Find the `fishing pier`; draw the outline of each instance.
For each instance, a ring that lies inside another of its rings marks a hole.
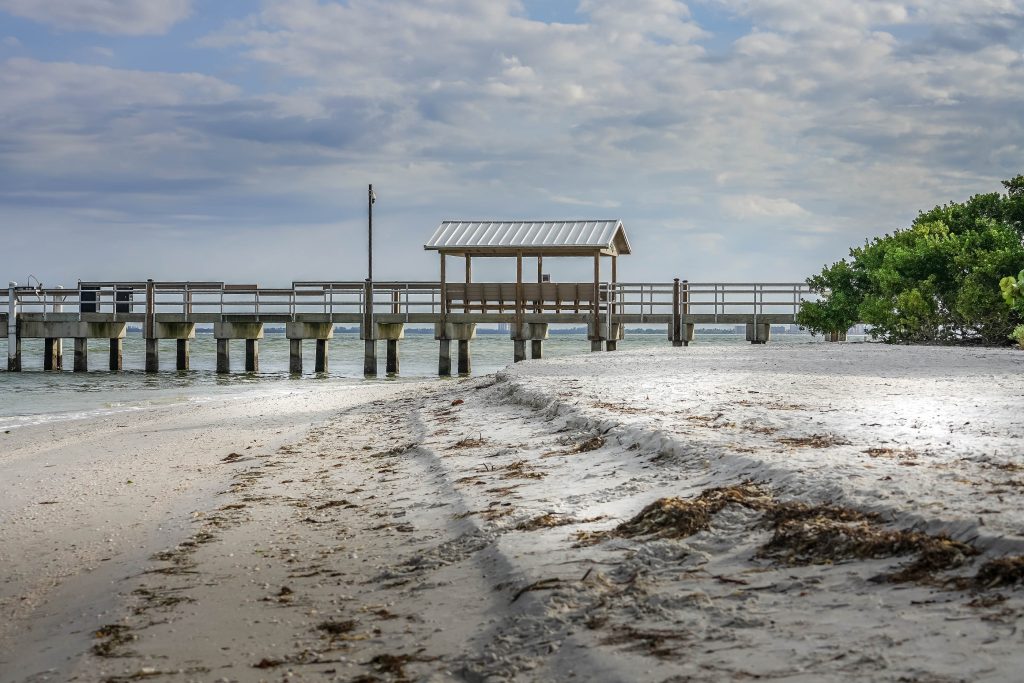
[[[364,374],[378,375],[378,347],[384,342],[386,374],[400,374],[400,344],[407,326],[432,326],[438,345],[438,375],[453,375],[452,346],[456,345],[456,373],[471,373],[471,343],[480,324],[508,325],[512,360],[541,359],[550,325],[585,325],[592,351],[614,351],[629,325],[664,326],[668,343],[682,347],[694,340],[695,325],[705,323],[744,324],[747,340],[758,345],[769,341],[771,324],[794,324],[802,301],[815,298],[804,283],[697,283],[678,278],[670,282],[617,282],[617,258],[631,252],[621,221],[444,221],[424,247],[440,255],[439,281],[296,281],[284,289],[249,284],[181,281],[81,282],[71,289],[18,286],[15,282],[0,292],[0,329],[7,331],[8,371],[22,370],[22,339],[44,339],[44,370],[63,369],[63,340],[74,340],[73,371],[89,370],[88,339],[104,339],[110,342],[106,368],[115,373],[124,369],[123,338],[139,327],[145,340],[145,372],[158,372],[165,366],[158,349],[160,340],[176,340],[175,371],[189,370],[190,344],[199,326],[212,327],[217,349],[216,372],[229,373],[232,341],[244,343],[245,371],[259,371],[259,343],[267,326],[283,327],[290,344],[289,369],[294,374],[303,374],[303,343],[316,344],[314,372],[329,371],[329,344],[338,325],[357,326],[364,341]],[[552,282],[544,272],[545,264],[563,256],[593,259],[592,282]],[[474,258],[507,258],[515,261],[514,282],[475,282],[471,276]],[[449,261],[462,261],[458,281],[449,279]],[[524,268],[536,265],[536,277],[525,277]]]

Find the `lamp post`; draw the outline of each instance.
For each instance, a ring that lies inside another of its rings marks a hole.
[[[372,184],[368,185],[368,268],[367,277],[364,287],[364,296],[365,308],[363,324],[363,335],[365,348],[364,359],[364,374],[368,376],[376,376],[377,372],[376,349],[376,331],[373,316],[373,312],[372,251],[373,206],[376,200]]]

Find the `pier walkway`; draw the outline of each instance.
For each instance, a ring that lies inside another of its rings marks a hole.
[[[404,282],[298,281],[284,289],[218,282],[82,282],[74,289],[11,286],[0,292],[0,327],[8,336],[8,371],[21,371],[22,339],[44,339],[44,369],[63,369],[63,340],[74,340],[74,371],[89,370],[87,339],[109,339],[108,370],[119,371],[123,368],[122,339],[139,329],[146,342],[145,371],[158,372],[162,367],[157,340],[176,339],[175,370],[189,369],[189,341],[195,337],[197,327],[211,327],[217,340],[217,372],[228,372],[231,340],[244,341],[246,371],[259,371],[259,343],[266,325],[284,326],[290,345],[290,371],[302,374],[302,342],[316,343],[315,372],[328,372],[328,346],[336,325],[358,326],[365,343],[364,368],[366,375],[378,374],[377,342],[384,341],[386,373],[400,373],[399,343],[407,326],[432,326],[439,345],[438,374],[452,375],[452,341],[457,342],[457,373],[471,372],[471,346],[478,324],[508,324],[513,360],[525,359],[528,342],[531,357],[541,359],[550,324],[586,325],[592,350],[615,350],[627,326],[664,326],[667,341],[679,347],[693,342],[696,323],[745,324],[748,342],[767,343],[772,324],[793,324],[802,301],[817,298],[804,283],[692,283],[685,280],[657,283],[583,282],[517,282]]]

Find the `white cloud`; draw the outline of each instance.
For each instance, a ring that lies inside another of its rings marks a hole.
[[[149,214],[167,208],[176,216],[221,216],[222,231],[289,221],[328,224],[371,179],[379,189],[382,224],[396,225],[401,275],[419,264],[418,241],[440,216],[549,216],[613,210],[627,222],[645,277],[673,277],[681,257],[671,231],[699,236],[699,248],[789,255],[784,237],[801,237],[808,252],[794,256],[792,278],[844,254],[846,247],[911,220],[919,208],[997,188],[999,180],[1020,171],[1024,59],[1014,27],[1024,28],[1024,0],[935,1],[721,0],[719,6],[753,28],[712,55],[702,46],[714,26],[700,26],[683,2],[586,0],[579,7],[580,25],[531,22],[517,0],[350,0],[277,0],[201,40],[203,49],[223,49],[217,74],[242,73],[261,84],[257,95],[202,74],[161,74],[14,59],[0,65],[0,114],[6,123],[0,134],[0,219],[6,197],[45,210],[64,201],[77,212],[117,205],[124,220],[162,224]],[[756,277],[734,269],[769,262],[737,252],[735,261],[694,260],[689,276]]]
[[[809,212],[794,201],[783,198],[777,198],[754,195],[745,195],[734,197],[726,197],[721,200],[722,208],[729,214],[740,219],[763,218],[790,218],[807,216]]]
[[[65,30],[127,35],[160,34],[167,32],[172,26],[187,17],[191,10],[191,0],[0,0],[0,9],[15,15]]]

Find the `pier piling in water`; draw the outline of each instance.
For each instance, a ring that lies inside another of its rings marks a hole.
[[[74,359],[73,372],[88,372],[88,339],[83,337],[76,337],[74,340]]]
[[[220,374],[228,374],[230,371],[230,346],[228,338],[218,338],[216,341],[217,349],[216,372]]]
[[[123,342],[122,338],[111,338],[109,341],[109,372],[121,372],[123,368]]]
[[[257,339],[245,339],[245,372],[258,372],[259,366],[259,356],[258,345],[259,343]]]
[[[43,369],[46,371],[58,371],[62,370],[63,357],[62,350],[62,338],[44,338],[44,364]]]
[[[290,341],[289,348],[289,373],[294,374],[302,374],[303,370],[302,347],[304,339],[312,339],[316,342],[314,372],[323,373],[328,371],[329,360],[328,355],[328,341],[334,337],[334,324],[328,320],[326,321],[293,321],[286,324],[286,336]]]
[[[230,373],[230,339],[241,339],[246,341],[245,358],[245,372],[258,372],[258,341],[264,337],[264,323],[252,320],[233,320],[214,323],[214,336],[217,341],[217,359],[216,372],[222,374]]]
[[[438,339],[439,345],[439,352],[438,375],[442,377],[446,377],[451,376],[451,353],[450,340],[446,338]]]

